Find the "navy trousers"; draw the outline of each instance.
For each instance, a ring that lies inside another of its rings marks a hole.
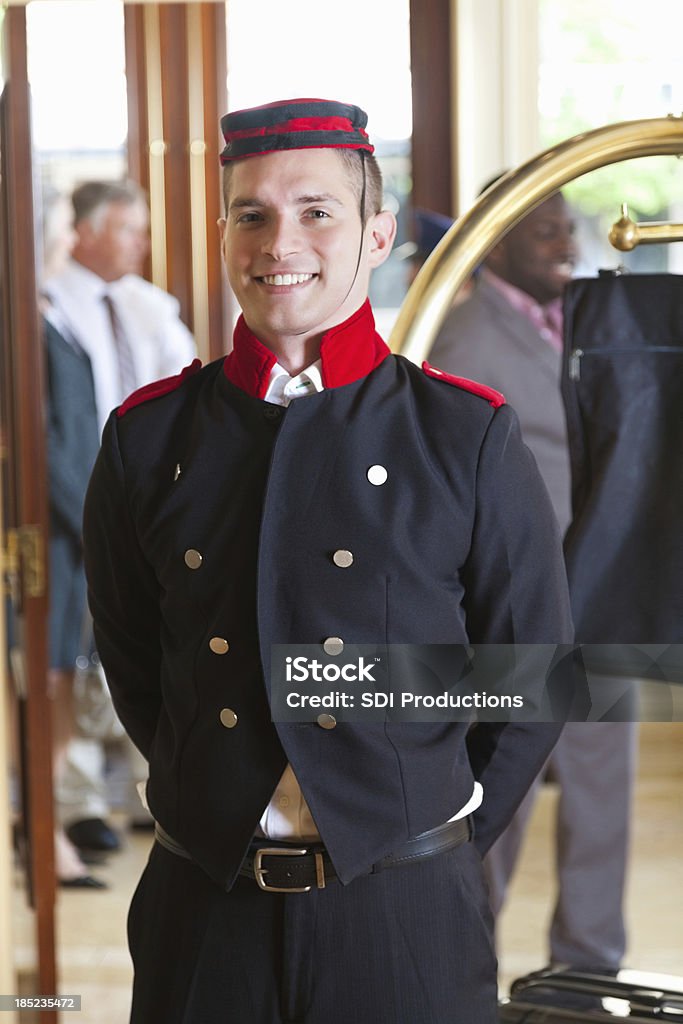
[[[491,918],[479,855],[470,842],[452,851],[355,880],[345,887],[335,880],[324,889],[302,894],[279,895],[262,892],[254,881],[240,876],[230,893],[222,891],[194,863],[155,845],[130,907],[129,940],[135,971],[131,1024],[376,1024],[496,1024],[496,966]]]

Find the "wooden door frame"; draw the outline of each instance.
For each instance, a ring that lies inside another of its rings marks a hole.
[[[3,230],[5,244],[3,331],[10,375],[5,387],[5,400],[13,404],[3,415],[13,417],[14,431],[8,456],[17,484],[13,502],[14,521],[4,525],[15,530],[18,543],[26,698],[25,702],[26,790],[22,795],[27,837],[27,867],[31,902],[35,912],[38,959],[38,994],[56,993],[54,834],[50,703],[47,693],[47,577],[46,554],[48,522],[47,473],[44,419],[45,374],[42,335],[36,295],[30,93],[27,72],[26,8],[9,6],[5,11],[2,33],[6,79],[2,107]],[[40,1019],[56,1022],[56,1014],[49,1010]]]
[[[410,28],[413,119],[412,146],[413,206],[425,208],[449,216],[456,216],[453,198],[457,193],[454,177],[456,164],[453,155],[454,141],[456,137],[455,112],[452,96],[452,68],[454,64],[451,0],[410,0]]]
[[[128,172],[149,192],[152,226],[152,280],[180,300],[181,314],[194,333],[202,360],[216,359],[225,352],[231,318],[229,296],[223,272],[216,223],[222,215],[219,156],[221,144],[218,120],[227,107],[227,53],[224,2],[212,1],[194,3],[126,3],[125,8],[126,71],[128,91]]]

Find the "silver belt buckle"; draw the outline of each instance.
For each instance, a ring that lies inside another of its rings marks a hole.
[[[268,874],[268,870],[262,866],[262,860],[264,856],[277,856],[282,857],[301,856],[305,855],[309,852],[307,848],[299,849],[273,848],[268,848],[264,847],[257,850],[254,857],[254,863],[253,868],[256,881],[260,889],[267,892],[288,893],[305,893],[310,891],[313,886],[284,888],[269,885],[264,877]]]

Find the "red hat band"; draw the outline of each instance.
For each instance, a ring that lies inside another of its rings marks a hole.
[[[350,148],[373,152],[374,148],[370,143],[366,132],[367,114],[358,107],[326,100],[298,99],[275,103],[226,114],[220,121],[226,144],[220,158],[222,164],[275,151],[312,148]]]

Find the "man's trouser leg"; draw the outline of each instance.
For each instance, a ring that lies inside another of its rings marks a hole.
[[[94,818],[106,818],[109,812],[104,776],[105,756],[101,741],[76,737],[69,742],[63,768],[55,788],[57,817],[61,825],[67,826],[74,822]]]
[[[550,953],[552,961],[577,966],[599,965],[614,969],[620,966],[626,943],[623,906],[625,878],[629,843],[629,826],[636,758],[637,722],[586,722],[567,724],[553,755],[553,765],[560,787],[560,801],[558,807],[557,845],[558,898],[550,930]]]

